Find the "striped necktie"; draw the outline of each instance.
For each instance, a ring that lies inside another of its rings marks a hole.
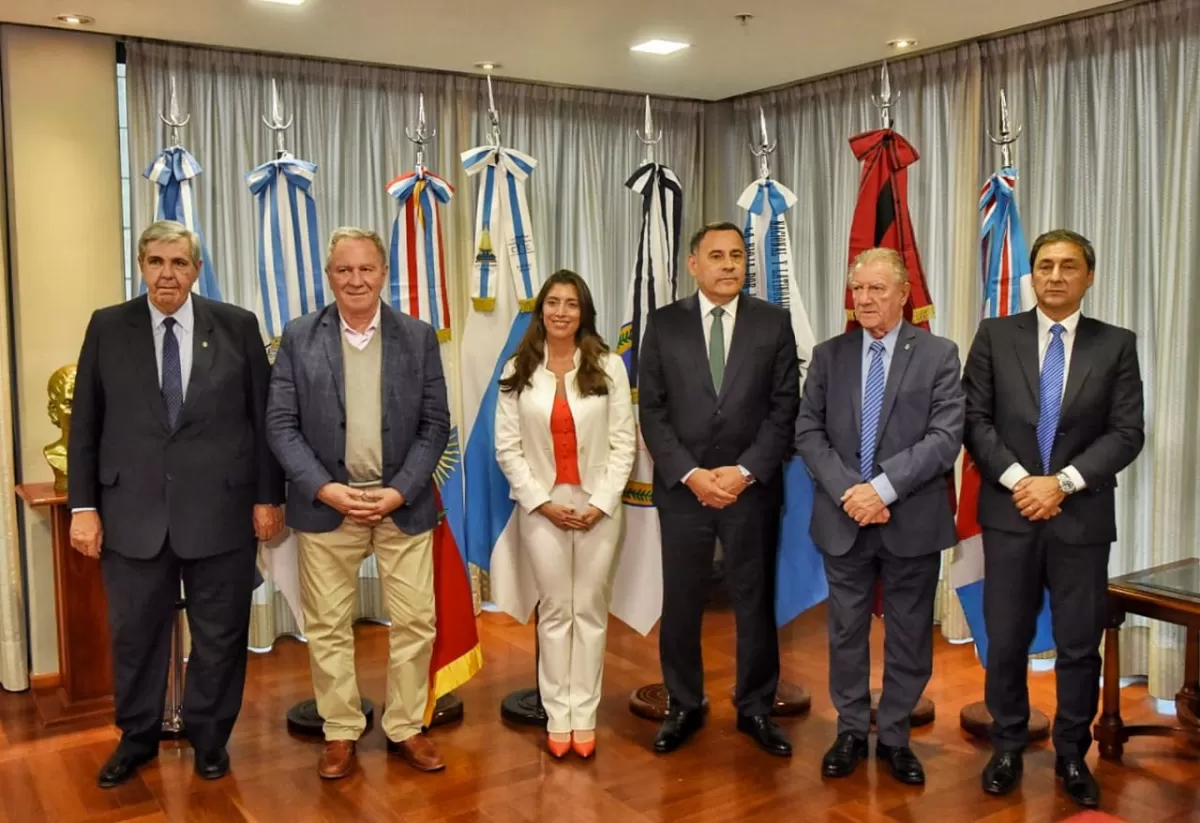
[[[169,426],[174,430],[183,402],[183,395],[179,343],[174,331],[177,321],[172,317],[166,317],[163,322],[164,331],[162,351],[162,363],[161,390]]]
[[[877,442],[877,430],[882,407],[885,386],[883,357],[886,346],[880,341],[876,340],[871,343],[869,350],[872,356],[870,361],[862,405],[861,439],[860,448],[860,469],[864,481],[869,481],[875,476],[874,467]]]
[[[1060,417],[1065,369],[1065,347],[1062,336],[1065,332],[1064,326],[1056,323],[1051,328],[1051,340],[1045,355],[1040,377],[1040,392],[1039,415],[1037,427],[1037,438],[1043,473],[1048,475],[1050,471],[1051,456]]]

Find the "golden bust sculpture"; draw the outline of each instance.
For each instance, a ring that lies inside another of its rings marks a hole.
[[[56,491],[64,493],[67,489],[67,455],[73,397],[76,379],[76,364],[70,364],[57,369],[49,379],[47,389],[49,397],[48,412],[51,422],[60,428],[61,434],[59,440],[46,446],[43,451],[47,461],[54,473],[54,486]]]

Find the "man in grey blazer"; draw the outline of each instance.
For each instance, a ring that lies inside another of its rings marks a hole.
[[[372,552],[376,555],[390,627],[387,705],[381,721],[390,749],[420,771],[438,771],[445,766],[433,743],[421,731],[435,628],[431,534],[437,519],[433,474],[449,438],[449,409],[437,338],[432,326],[381,304],[380,295],[388,273],[383,241],[372,231],[344,227],[333,232],[325,271],[337,302],[287,325],[273,370],[266,416],[269,442],[288,479],[286,523],[298,533],[301,597],[318,710],[323,719],[326,744],[317,768],[321,778],[333,779],[347,776],[355,765],[355,743],[366,727],[356,680],[352,623],[360,563]]]
[[[909,294],[908,275],[901,256],[889,248],[861,252],[850,267],[849,282],[859,328],[817,345],[805,384],[796,431],[796,447],[817,482],[810,532],[823,555],[829,586],[828,616],[831,697],[839,713],[837,740],[824,757],[822,771],[828,777],[848,777],[868,754],[867,736],[870,726],[870,631],[875,585],[881,580],[886,624],[884,686],[878,711],[876,755],[902,783],[923,784],[924,769],[909,747],[909,717],[931,675],[933,610],[942,551],[957,542],[947,480],[962,444],[965,408],[957,346],[905,322],[902,314]]]

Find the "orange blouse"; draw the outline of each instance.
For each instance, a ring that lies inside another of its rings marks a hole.
[[[557,473],[556,485],[579,485],[581,481],[578,464],[576,431],[573,418],[568,401],[562,395],[556,395],[550,421],[550,427],[553,441]]]

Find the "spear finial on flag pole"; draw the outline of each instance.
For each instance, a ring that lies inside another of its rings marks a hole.
[[[262,119],[265,125],[276,134],[277,160],[291,157],[291,153],[286,150],[284,140],[284,132],[292,126],[293,119],[290,115],[284,122],[282,101],[279,94],[276,80],[272,78],[271,90],[272,90],[271,120],[264,115]]]
[[[490,124],[490,132],[487,139],[488,145],[497,148],[501,147],[501,137],[500,124],[498,112],[495,106],[491,76],[490,73],[487,77],[488,103],[488,113]]]
[[[171,128],[170,139],[172,148],[180,145],[179,129],[187,125],[190,121],[190,114],[181,116],[177,93],[175,76],[171,75],[169,81],[169,91],[168,114],[159,114],[160,119],[163,123]]]
[[[880,110],[881,122],[881,129],[892,129],[893,122],[890,111],[898,102],[902,94],[897,90],[893,93],[888,66],[886,60],[881,67],[880,82],[880,92],[878,96],[871,94],[871,103]]]
[[[663,135],[661,127],[655,135],[650,99],[648,94],[645,99],[644,132],[634,130],[636,135],[646,148],[643,162],[647,164],[654,162],[654,147],[661,142]]]
[[[778,142],[772,142],[769,138],[764,110],[760,105],[759,110],[759,144],[757,148],[751,143],[751,152],[759,159],[760,169],[760,178],[770,178],[769,157],[775,150]]]
[[[423,170],[423,147],[437,137],[436,128],[426,133],[426,117],[423,92],[419,96],[418,119],[416,128],[406,127],[405,132],[408,139],[417,146],[416,159],[416,170],[419,172]]]
[[[1011,128],[1009,110],[1005,91],[1001,88],[999,97],[1000,115],[1000,132],[999,137],[992,135],[991,130],[987,132],[990,140],[1001,149],[1003,166],[1009,169],[1012,165],[1010,146],[1018,140],[1023,129],[1023,124],[1018,126],[1014,133]]]

